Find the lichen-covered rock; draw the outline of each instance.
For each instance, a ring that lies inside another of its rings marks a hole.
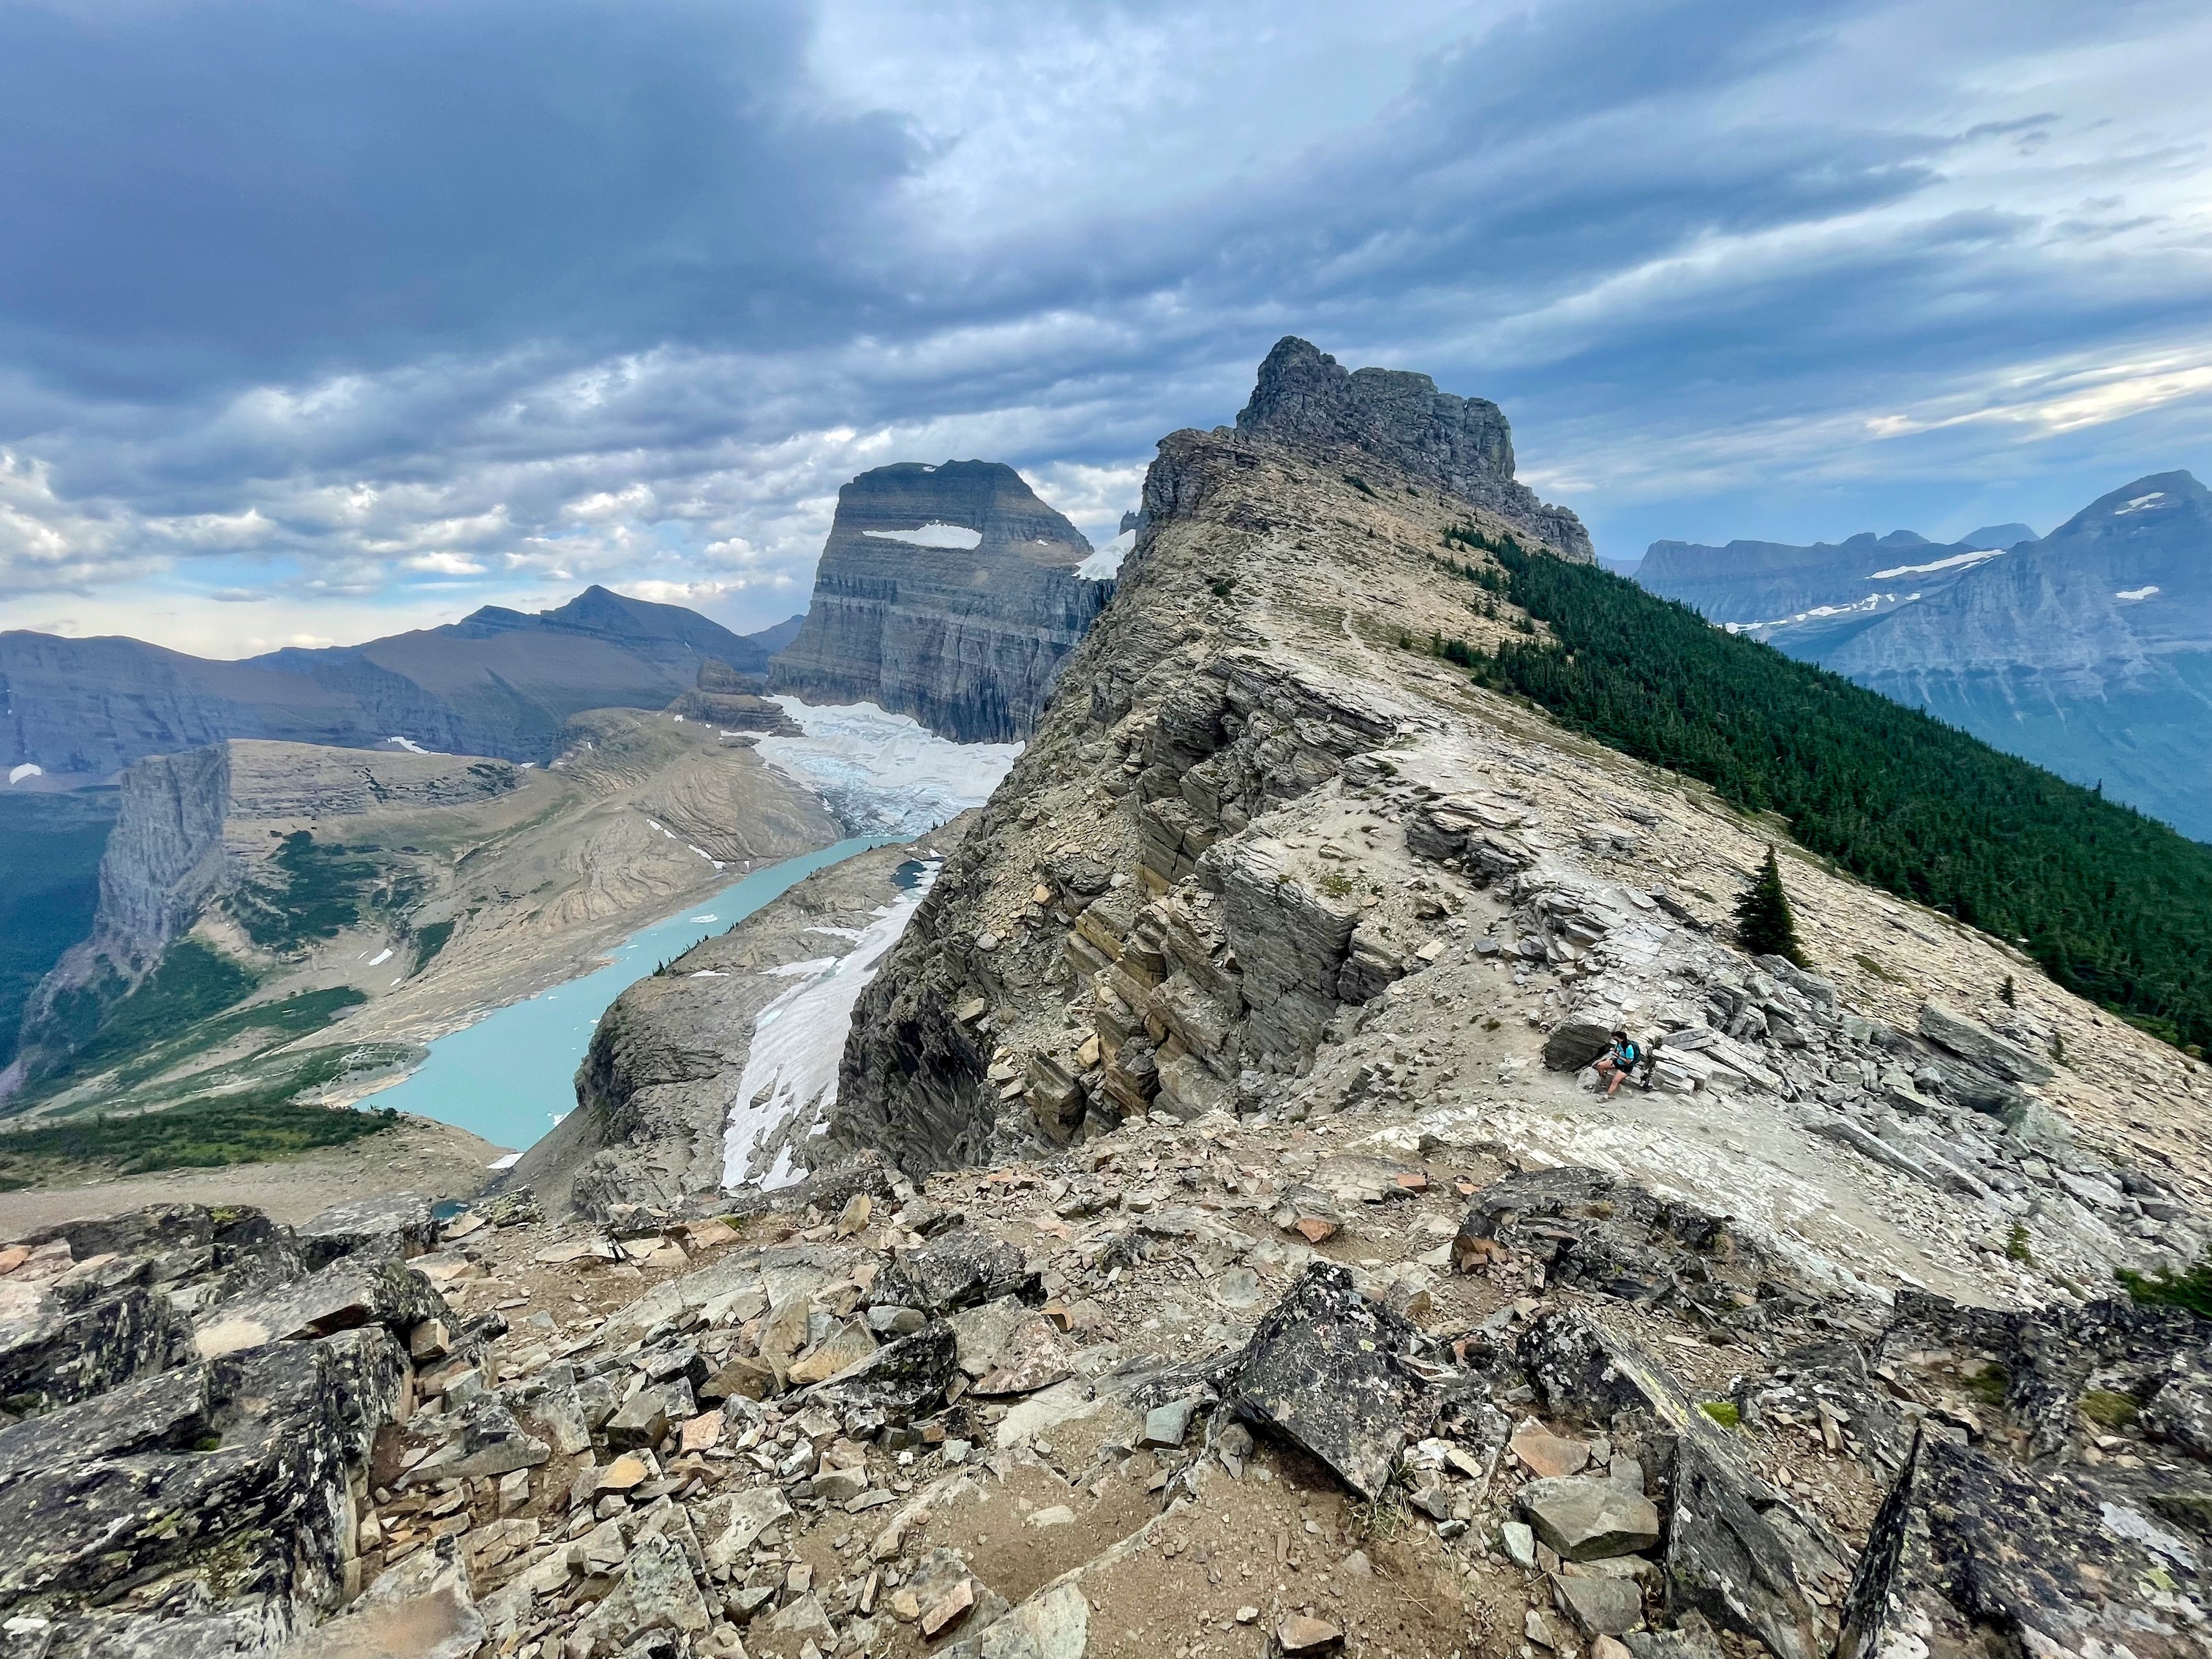
[[[18,1413],[89,1400],[106,1390],[177,1364],[191,1352],[191,1328],[162,1291],[132,1284],[82,1306],[71,1307],[62,1297],[30,1286],[0,1285],[0,1404]]]
[[[437,1230],[429,1198],[413,1193],[381,1194],[331,1207],[293,1229],[308,1268],[318,1269],[341,1257],[362,1253],[405,1259],[427,1253],[436,1245]]]
[[[447,1304],[424,1276],[394,1258],[342,1258],[297,1284],[267,1293],[233,1298],[209,1310],[198,1321],[194,1340],[200,1355],[209,1358],[268,1343],[313,1337],[377,1323],[401,1338],[420,1322],[444,1316]]]
[[[905,1256],[900,1265],[905,1279],[914,1287],[909,1304],[941,1315],[1006,1297],[1033,1291],[1035,1277],[1027,1271],[1022,1252],[1013,1245],[976,1228],[962,1227],[942,1232]]]
[[[1346,1268],[1317,1262],[1310,1267],[1256,1330],[1226,1396],[1237,1413],[1285,1437],[1317,1457],[1359,1496],[1372,1499],[1387,1488],[1405,1445],[1418,1434],[1425,1407],[1423,1382],[1402,1361],[1419,1335],[1405,1318],[1357,1291]]]
[[[2128,1504],[2103,1496],[2077,1466],[2033,1469],[2008,1463],[1973,1449],[1923,1435],[1877,1516],[1844,1605],[1838,1659],[1887,1659],[1911,1653],[1939,1659],[1995,1651],[2023,1652],[2040,1659],[2131,1654],[2137,1659],[2202,1659],[2209,1649],[2200,1615],[2164,1584],[2203,1593],[2197,1549]]]
[[[115,1407],[95,1400],[0,1431],[0,1465],[14,1471],[0,1483],[0,1615],[46,1618],[64,1628],[88,1621],[103,1626],[137,1610],[155,1620],[204,1608],[205,1594],[171,1601],[164,1592],[177,1583],[197,1582],[233,1601],[276,1609],[267,1615],[288,1623],[292,1607],[327,1608],[343,1589],[348,1481],[365,1467],[368,1434],[398,1407],[408,1367],[404,1353],[386,1332],[352,1332],[320,1341],[269,1345],[158,1380],[173,1389],[178,1407],[165,1410],[151,1382]],[[88,1650],[133,1652],[112,1630]],[[73,1423],[83,1428],[77,1451],[55,1458]]]

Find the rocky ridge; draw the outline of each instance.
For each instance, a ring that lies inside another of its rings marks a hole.
[[[959,1655],[963,1659],[1093,1659],[1516,1650],[1560,1659],[1802,1659],[1904,1650],[2202,1656],[2212,1516],[2212,1322],[2118,1301],[2008,1313],[1810,1281],[1720,1216],[1587,1167],[1520,1167],[1495,1150],[1393,1146],[1354,1117],[1297,1127],[1216,1111],[1189,1123],[1156,1112],[1048,1157],[909,1182],[865,1158],[702,1220],[549,1224],[521,1189],[434,1224],[419,1200],[341,1209],[293,1230],[179,1206],[45,1234],[0,1251],[0,1370],[15,1422],[0,1424],[0,1640],[10,1659],[219,1654],[527,1659]]]
[[[1542,502],[1516,478],[1510,423],[1496,403],[1441,392],[1425,374],[1369,368],[1351,372],[1304,339],[1285,336],[1261,364],[1252,397],[1237,417],[1237,430],[1244,435],[1304,452],[1326,461],[1380,459],[1407,477],[1425,481],[1462,500],[1484,507],[1564,557],[1585,563],[1595,559],[1588,533],[1571,509]]]
[[[908,714],[954,742],[1006,742],[1027,736],[1067,653],[1110,595],[1113,586],[1075,574],[1091,548],[1070,522],[1037,497],[1014,469],[995,462],[950,461],[934,466],[907,462],[866,471],[842,487],[805,623],[770,668],[770,690],[816,703],[872,702],[891,713]]]
[[[1146,481],[1147,523],[1114,604],[1077,652],[1030,747],[957,851],[856,1015],[829,1140],[883,1152],[908,1174],[1083,1139],[1133,1115],[1231,1110],[1301,1121],[1353,1109],[1408,1113],[1413,1133],[1506,1144],[1518,1155],[1606,1166],[1752,1225],[1808,1273],[2005,1301],[2097,1293],[2114,1268],[2173,1269],[2197,1259],[2207,1176],[2205,1069],[2055,988],[2008,946],[1789,856],[1786,877],[1817,971],[1748,960],[1726,943],[1724,916],[1779,827],[1745,821],[1696,787],[1587,744],[1485,692],[1422,647],[1433,636],[1484,643],[1528,626],[1443,563],[1446,527],[1504,528],[1475,504],[1437,495],[1370,457],[1361,488],[1285,447],[1223,432],[1170,436]],[[1645,1087],[1601,1103],[1574,1081],[1615,1025],[1632,1028],[1658,1055]]]

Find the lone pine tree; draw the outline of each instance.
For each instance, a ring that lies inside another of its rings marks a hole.
[[[1780,872],[1775,848],[1770,844],[1762,872],[1738,901],[1735,915],[1739,944],[1753,956],[1778,955],[1802,968],[1806,965]]]

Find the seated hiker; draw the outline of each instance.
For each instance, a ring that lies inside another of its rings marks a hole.
[[[1643,1048],[1623,1030],[1616,1030],[1611,1035],[1611,1046],[1595,1063],[1600,1077],[1607,1082],[1606,1094],[1609,1099],[1622,1083],[1645,1058]]]

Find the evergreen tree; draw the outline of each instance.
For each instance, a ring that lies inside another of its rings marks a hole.
[[[1760,874],[1738,901],[1735,917],[1739,944],[1753,956],[1778,955],[1802,968],[1806,965],[1780,872],[1775,848],[1771,843]]]

